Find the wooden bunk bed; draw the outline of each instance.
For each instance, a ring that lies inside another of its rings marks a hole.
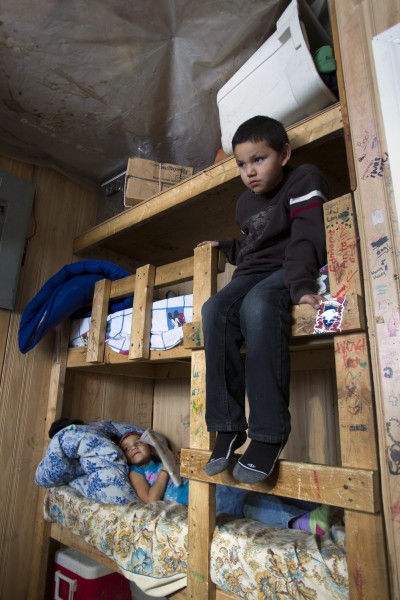
[[[63,389],[66,371],[75,371],[137,376],[150,378],[191,377],[190,448],[183,450],[181,474],[190,479],[188,579],[187,589],[173,596],[196,599],[232,597],[225,591],[217,590],[211,579],[209,549],[215,525],[215,482],[248,489],[226,473],[211,479],[204,474],[203,467],[209,456],[213,437],[206,432],[204,420],[204,355],[201,344],[200,308],[203,303],[217,288],[218,254],[208,246],[195,250],[195,259],[191,258],[195,244],[204,239],[219,239],[235,234],[233,211],[240,188],[238,170],[232,157],[83,234],[75,240],[74,251],[79,257],[106,258],[127,266],[141,262],[135,277],[113,282],[100,282],[96,287],[89,347],[84,350],[68,350],[66,339],[60,343],[54,364],[47,416],[48,423],[61,414]],[[338,406],[341,466],[282,460],[272,480],[252,487],[261,492],[314,501],[344,508],[346,516],[346,544],[351,598],[388,598],[388,592],[377,458],[374,409],[371,388],[368,348],[362,304],[362,290],[357,248],[357,238],[351,194],[351,175],[347,166],[342,111],[339,103],[288,130],[290,141],[295,150],[294,161],[309,161],[319,165],[328,178],[333,196],[339,199],[327,204],[325,214],[332,295],[346,296],[347,302],[340,333],[314,336],[315,312],[309,307],[294,307],[293,346],[293,368],[304,368],[304,356],[319,364],[335,364]],[[154,287],[170,284],[193,277],[193,323],[186,328],[184,344],[166,354],[149,351],[149,309]],[[51,539],[76,548],[110,567],[113,563],[62,527],[43,522],[43,492],[38,505],[36,562],[32,567],[30,598],[42,598],[49,543]],[[133,322],[130,357],[113,356],[104,346],[104,322],[108,299],[129,295],[134,291],[137,311]],[[165,265],[165,261],[175,261],[174,265]]]

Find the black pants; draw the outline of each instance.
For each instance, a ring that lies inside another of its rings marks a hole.
[[[250,438],[261,442],[279,443],[287,440],[290,432],[289,393],[290,369],[289,343],[291,326],[289,289],[285,286],[282,269],[275,272],[240,276],[236,277],[203,305],[202,313],[206,360],[206,422],[209,431],[236,431],[248,429],[245,413],[245,392],[247,392],[250,410],[248,426]],[[245,366],[240,351],[244,340],[246,344]]]

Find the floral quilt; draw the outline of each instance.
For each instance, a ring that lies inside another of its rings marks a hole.
[[[262,523],[246,519],[237,519],[218,526],[214,533],[211,550],[211,578],[221,589],[232,592],[235,597],[250,600],[283,600],[287,598],[295,600],[348,600],[348,580],[345,550],[344,528],[334,526],[329,533],[322,537],[295,530],[268,528]],[[84,498],[75,490],[67,486],[47,489],[44,511],[47,520],[59,523],[114,560],[123,574],[151,596],[165,596],[179,590],[186,585],[187,556],[187,508],[183,505],[161,501],[150,504],[108,505]]]
[[[62,486],[47,489],[43,513],[46,520],[58,523],[81,537],[92,546],[114,560],[120,572],[149,595],[164,596],[185,587],[186,583],[187,537],[187,507],[180,504],[160,501],[149,504],[138,503],[125,505],[99,503],[83,497],[75,490],[67,486]]]
[[[211,548],[211,578],[216,585],[240,598],[248,600],[262,600],[267,598],[273,600],[343,600],[348,598],[348,577],[344,541],[344,528],[335,526],[323,538],[299,530],[268,528],[260,522],[247,519],[240,519],[216,529]]]
[[[128,475],[129,471],[125,457],[121,449],[116,443],[123,433],[134,429],[142,434],[144,428],[126,423],[120,423],[112,421],[99,421],[81,425],[71,425],[56,433],[50,441],[45,455],[36,469],[35,478],[36,484],[45,487],[68,484],[86,497],[107,504],[111,503],[124,504],[138,501],[138,497],[130,483]]]

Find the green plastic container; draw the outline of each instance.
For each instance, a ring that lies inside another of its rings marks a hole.
[[[318,71],[321,73],[330,73],[336,71],[336,63],[335,59],[333,55],[333,48],[329,45],[325,45],[320,48],[315,52],[313,57]]]

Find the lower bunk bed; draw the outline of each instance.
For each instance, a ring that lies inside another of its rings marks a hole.
[[[188,565],[188,510],[185,505],[174,502],[158,501],[146,504],[139,499],[128,478],[128,465],[118,440],[132,430],[145,436],[149,430],[137,425],[112,421],[83,422],[64,418],[54,422],[49,430],[50,441],[45,456],[37,467],[35,482],[46,490],[44,496],[44,519],[51,524],[50,537],[91,557],[108,567],[121,573],[149,596],[164,597],[178,592],[186,586]],[[238,598],[261,598],[288,593],[295,597],[341,600],[347,597],[347,573],[344,532],[340,519],[321,536],[285,527],[289,517],[305,513],[309,506],[294,506],[271,497],[266,505],[264,495],[253,491],[237,489],[220,483],[214,487],[218,517],[211,545],[210,576],[219,589]],[[178,473],[180,468],[170,450],[166,449],[166,437],[152,431],[158,442],[157,452],[164,452],[163,459],[171,473]],[[169,454],[170,462],[166,463],[165,453]]]
[[[88,554],[88,547],[93,550],[92,557],[122,574],[150,596],[159,597],[172,596],[186,586],[187,558],[187,508],[181,504],[159,501],[151,504],[133,503],[127,505],[103,504],[84,497],[74,489],[66,485],[47,489],[45,494],[44,515],[46,521],[51,522],[51,537]],[[302,598],[324,600],[341,600],[349,598],[344,526],[336,524],[322,537],[297,530],[270,528],[258,521],[247,519],[230,519],[220,516],[211,543],[210,575],[219,590],[230,593],[235,598],[254,599],[278,597]]]

